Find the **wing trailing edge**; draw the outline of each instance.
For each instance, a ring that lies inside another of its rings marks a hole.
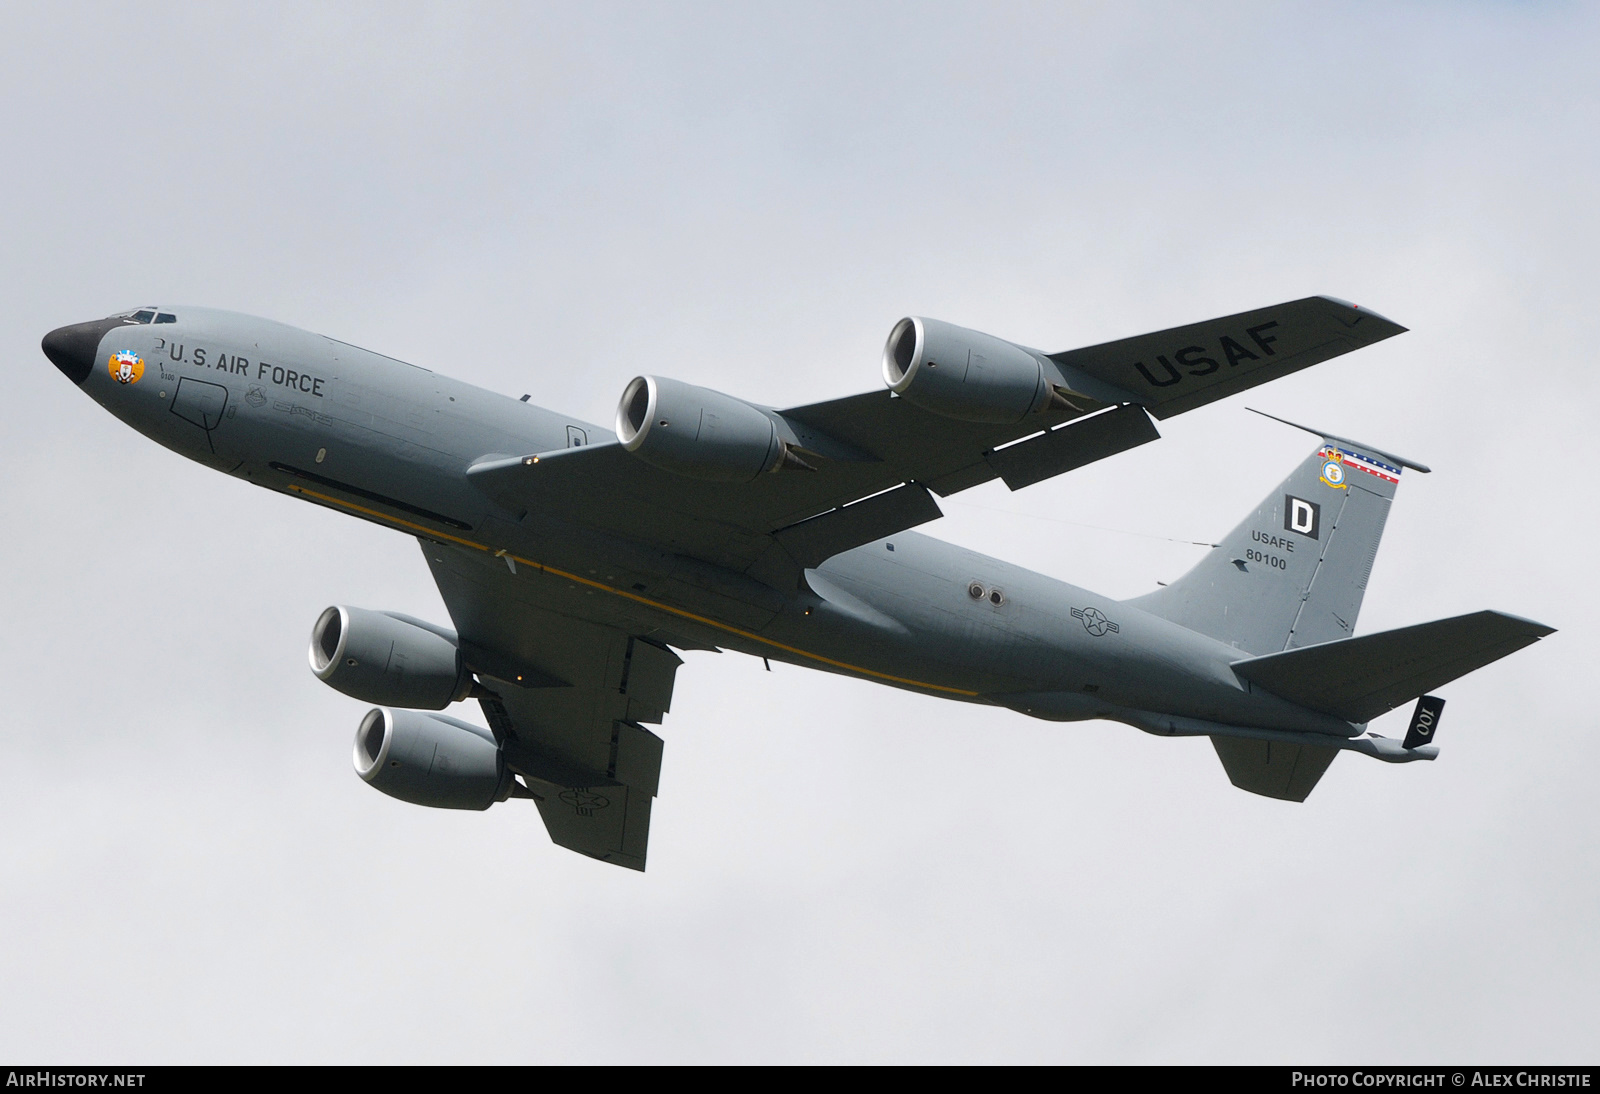
[[[941,517],[942,511],[927,489],[919,483],[911,482],[827,512],[775,532],[774,537],[801,568],[812,568],[836,554]]]

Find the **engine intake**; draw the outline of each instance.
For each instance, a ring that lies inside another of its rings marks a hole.
[[[512,795],[514,779],[489,731],[439,715],[380,707],[369,711],[358,725],[353,754],[354,767],[363,780],[384,793],[409,803],[438,808],[483,810]]]
[[[1042,362],[1031,352],[995,337],[936,320],[908,316],[892,329],[883,353],[883,375],[891,390],[932,413],[964,421],[1005,423],[1018,422],[1030,413],[1044,409],[1051,401],[1052,390]]]
[[[719,392],[662,377],[639,376],[626,387],[617,410],[616,431],[625,449],[648,463],[679,475],[713,481],[747,482],[784,464],[785,449],[772,419],[755,406]]]
[[[416,623],[386,613],[344,606],[326,608],[314,624],[308,655],[311,668],[318,678],[341,692],[364,701],[391,706],[439,710],[467,696],[474,683],[455,642]]]

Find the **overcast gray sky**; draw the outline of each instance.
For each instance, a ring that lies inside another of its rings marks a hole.
[[[1579,4],[806,5],[6,5],[0,60],[4,328],[0,688],[0,1057],[32,1061],[513,1061],[1594,1062],[1600,1017],[1600,752],[1594,708],[1597,188],[1600,13]],[[1402,483],[1359,631],[1496,607],[1560,627],[1554,638],[1448,687],[1439,763],[1396,767],[1344,756],[1303,806],[1234,791],[1206,740],[1161,740],[1109,723],[1055,725],[726,654],[691,653],[679,675],[645,876],[554,849],[526,802],[468,815],[414,808],[372,792],[349,768],[359,705],[315,681],[303,653],[317,611],[336,601],[446,618],[414,541],[201,469],[129,431],[65,382],[37,348],[45,330],[144,302],[207,304],[277,318],[604,423],[631,375],[656,372],[779,406],[876,387],[880,343],[901,314],[931,315],[1053,351],[1319,292],[1353,299],[1413,328],[1409,334],[1164,424],[1164,440],[1011,496],[997,483],[954,498],[928,532],[1122,598],[1182,572],[1216,539],[1309,451],[1310,438],[1245,412],[1246,403],[1432,464]]]

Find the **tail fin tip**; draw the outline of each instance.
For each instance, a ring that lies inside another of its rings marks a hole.
[[[1318,428],[1297,423],[1251,407],[1246,407],[1248,411],[1319,437],[1326,441],[1336,441],[1386,457],[1404,468],[1411,469],[1426,474],[1431,473],[1431,468],[1418,462],[1407,459],[1389,451],[1350,438],[1337,435]]]

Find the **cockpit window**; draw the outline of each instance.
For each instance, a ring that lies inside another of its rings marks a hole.
[[[156,315],[154,322],[158,324],[165,323],[176,323],[176,315],[169,313],[160,313]]]
[[[154,318],[156,313],[152,310],[142,310],[135,313],[133,317],[137,322],[146,324],[151,323]]]

